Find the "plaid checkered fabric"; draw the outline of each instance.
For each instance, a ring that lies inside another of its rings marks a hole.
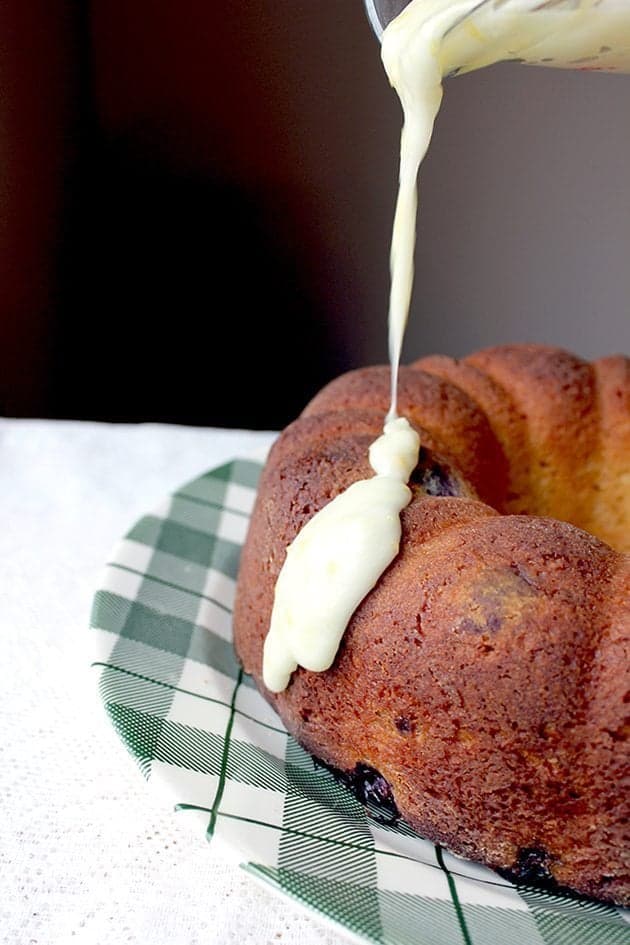
[[[219,836],[237,851],[244,869],[334,921],[366,942],[392,945],[630,945],[630,921],[626,910],[513,886],[489,870],[456,857],[422,839],[404,825],[382,824],[296,744],[239,666],[231,643],[231,615],[240,550],[244,541],[261,466],[256,460],[239,459],[212,471],[180,489],[151,514],[137,522],[117,549],[95,597],[92,614],[101,697],[111,722],[150,783],[165,790],[177,810],[186,813],[208,837]]]

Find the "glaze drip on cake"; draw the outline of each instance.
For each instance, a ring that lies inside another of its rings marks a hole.
[[[398,553],[401,535],[400,513],[410,502],[412,493],[406,484],[417,463],[420,443],[419,436],[403,417],[386,422],[383,434],[369,447],[370,464],[375,473],[374,477],[356,482],[320,510],[299,533],[288,549],[286,559],[277,581],[270,627],[264,646],[263,676],[266,687],[273,692],[283,692],[298,665],[313,671],[324,671],[332,665],[345,629],[354,611]]]

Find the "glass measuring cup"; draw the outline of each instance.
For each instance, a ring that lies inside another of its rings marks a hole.
[[[446,74],[468,71],[497,61],[517,60],[528,64],[595,71],[630,72],[630,0],[468,0],[414,0],[414,5],[441,14],[453,10],[454,17],[443,38],[446,58],[450,60]],[[381,40],[385,28],[410,4],[410,0],[363,0],[367,15],[377,37]],[[450,57],[447,46],[452,41],[453,49]]]

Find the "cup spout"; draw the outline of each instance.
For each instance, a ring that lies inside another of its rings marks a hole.
[[[382,37],[383,32],[386,27],[408,4],[411,0],[364,0],[366,12],[371,25],[379,41]]]

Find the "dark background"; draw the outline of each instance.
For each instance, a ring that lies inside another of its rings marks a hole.
[[[387,83],[360,0],[233,0],[226,4],[156,0],[4,0],[0,16],[0,415],[165,421],[276,429],[292,418],[320,385],[340,370],[385,359],[388,248],[397,170],[399,106]],[[456,355],[487,344],[528,339],[560,344],[588,357],[630,348],[630,78],[553,72],[508,65],[448,82],[444,107],[423,173],[417,284],[406,352],[409,359],[435,350]]]

